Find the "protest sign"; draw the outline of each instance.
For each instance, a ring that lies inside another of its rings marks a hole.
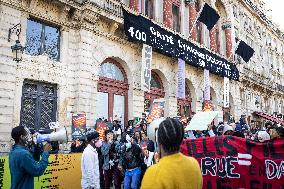
[[[150,110],[150,111],[147,122],[150,123],[154,120],[160,118],[164,116],[164,106],[165,102],[164,99],[156,99],[152,104]]]
[[[220,112],[216,111],[212,111],[208,112],[199,112],[195,114],[188,125],[185,130],[207,130],[208,126],[218,114]]]
[[[105,132],[107,130],[109,130],[109,128],[106,122],[101,120],[97,120],[95,127],[96,131],[99,133],[99,137],[101,140],[105,140],[106,139]]]
[[[86,126],[86,114],[73,114],[72,117],[72,136],[73,140],[75,138],[83,139],[85,138]]]
[[[37,189],[57,188],[64,189],[76,189],[81,188],[81,154],[58,154],[54,155],[49,155],[49,164],[43,175],[39,177],[35,177],[34,182],[34,188]],[[8,156],[0,157],[0,189],[6,189],[10,188],[11,179],[8,161]]]
[[[192,156],[196,158],[200,165],[203,178],[203,188],[206,189],[222,188],[231,189],[280,189],[284,188],[284,139],[279,139],[263,143],[259,143],[249,140],[237,137],[227,136],[228,137],[220,136],[219,137],[201,138],[192,140],[190,139],[184,140],[181,146],[182,153],[188,156]]]

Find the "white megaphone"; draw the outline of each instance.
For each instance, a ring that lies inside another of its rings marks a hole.
[[[60,128],[58,131],[48,134],[38,134],[36,137],[36,141],[37,143],[48,142],[57,141],[61,143],[66,143],[68,140],[67,131],[65,127]]]
[[[155,120],[151,122],[147,128],[147,130],[148,138],[154,142],[157,142],[157,138],[156,134],[158,133],[156,133],[158,128],[159,128],[160,123],[166,119],[163,117],[161,118],[155,119]]]

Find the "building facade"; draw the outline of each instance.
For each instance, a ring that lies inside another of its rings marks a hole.
[[[152,101],[159,98],[165,98],[165,116],[188,116],[193,112],[197,112],[202,110],[204,84],[203,79],[203,70],[186,64],[186,99],[176,99],[178,61],[154,51],[152,59],[152,70],[151,89],[148,93],[141,90],[141,67],[142,45],[127,40],[123,30],[122,6],[150,18],[156,23],[172,32],[177,32],[199,46],[204,47],[237,65],[240,72],[240,81],[230,81],[230,108],[225,110],[237,119],[243,114],[250,115],[252,120],[255,110],[271,114],[275,112],[284,113],[284,37],[282,32],[265,17],[262,3],[258,1],[241,0],[237,1],[227,0],[125,0],[121,2],[114,0],[91,0],[87,1],[77,0],[68,1],[62,0],[20,0],[0,0],[0,133],[0,152],[4,153],[10,150],[11,140],[10,134],[13,127],[21,125],[37,130],[47,128],[49,122],[58,120],[61,125],[70,126],[73,113],[85,113],[87,117],[87,127],[94,126],[97,118],[120,119],[124,123],[136,117],[141,117],[142,112],[147,111]],[[203,24],[195,21],[203,2],[207,3],[216,9],[221,17],[213,29],[209,32]],[[210,74],[210,86],[211,101],[215,110],[223,111],[223,78],[216,75]],[[255,49],[255,53],[251,61],[247,64],[243,63],[241,59],[233,54],[235,46],[235,37],[244,40]],[[19,40],[25,47],[22,61],[14,62],[11,47],[18,37],[12,32],[10,43],[8,40],[9,28],[20,23],[21,29]]]

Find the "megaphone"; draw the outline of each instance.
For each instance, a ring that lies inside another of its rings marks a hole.
[[[147,130],[148,138],[154,142],[158,142],[156,141],[157,139],[156,132],[159,127],[160,123],[166,119],[162,117],[162,118],[155,119],[155,120],[151,122],[147,128]]]
[[[67,131],[65,127],[62,127],[64,128],[60,128],[58,131],[48,134],[38,134],[36,137],[36,142],[39,143],[48,142],[57,141],[61,143],[66,143],[68,140]]]

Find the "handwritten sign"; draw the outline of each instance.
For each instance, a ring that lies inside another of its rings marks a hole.
[[[35,189],[76,189],[81,188],[81,154],[58,154],[54,155],[50,155],[49,160],[49,164],[43,175],[39,177],[35,177],[34,182]],[[3,156],[5,157],[0,157],[0,189],[6,189],[10,188],[11,181],[10,178],[10,173],[8,161],[8,156]]]

